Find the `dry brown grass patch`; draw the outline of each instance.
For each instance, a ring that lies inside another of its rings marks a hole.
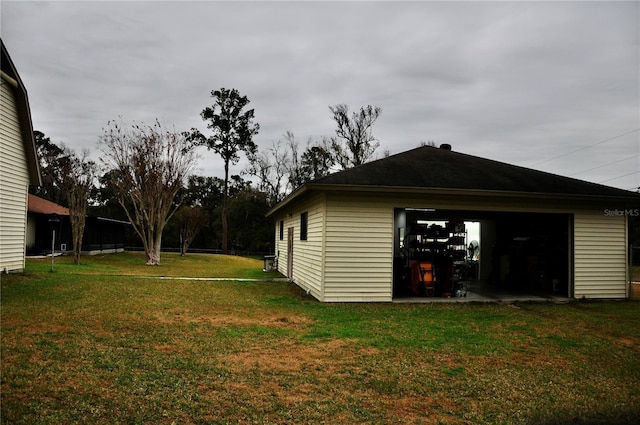
[[[239,327],[260,326],[292,330],[301,329],[313,323],[313,321],[302,315],[290,312],[270,313],[261,309],[258,313],[252,310],[232,309],[234,310],[217,310],[210,313],[199,314],[183,308],[175,308],[155,312],[153,315],[155,320],[164,324],[175,324],[176,321],[185,323],[206,324],[215,327],[226,327],[235,326]]]
[[[347,343],[340,340],[332,340],[312,345],[305,344],[292,340],[280,342],[277,346],[258,347],[254,346],[244,351],[222,357],[223,362],[229,366],[231,370],[240,371],[250,368],[256,368],[263,371],[294,373],[306,370],[330,370],[338,352],[346,352]],[[344,359],[352,356],[338,356]]]

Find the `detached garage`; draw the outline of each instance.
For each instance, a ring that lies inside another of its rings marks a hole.
[[[627,242],[627,216],[640,214],[640,194],[454,152],[446,144],[439,148],[425,146],[324,177],[303,185],[268,213],[276,222],[276,249],[279,271],[322,302],[387,302],[418,297],[442,298],[502,294],[511,294],[515,297],[537,296],[570,298],[623,299],[628,297]]]

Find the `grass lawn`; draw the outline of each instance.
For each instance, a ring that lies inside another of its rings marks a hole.
[[[630,271],[630,277],[635,283],[631,285],[630,297],[631,299],[640,301],[640,266],[634,266]]]
[[[283,282],[140,279],[141,275],[166,276],[264,278],[261,261],[236,257],[163,254],[161,267],[145,267],[142,254],[128,253],[82,259],[82,266],[72,266],[69,258],[56,258],[55,273],[50,273],[48,260],[29,260],[24,275],[1,276],[1,419],[7,424],[398,424],[636,424],[640,415],[640,301],[602,302],[491,304],[324,304],[314,301],[293,285]]]

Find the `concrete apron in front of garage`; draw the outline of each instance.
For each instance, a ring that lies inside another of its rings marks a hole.
[[[535,294],[524,292],[510,292],[507,290],[503,290],[492,288],[488,288],[475,282],[469,282],[467,285],[466,296],[438,297],[417,296],[401,297],[394,298],[392,302],[399,303],[429,303],[484,302],[498,302],[502,303],[525,302],[543,302],[566,303],[571,301],[571,298],[547,293],[543,294]]]

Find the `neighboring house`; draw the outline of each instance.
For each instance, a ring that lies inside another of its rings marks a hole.
[[[3,43],[0,39],[1,49],[0,108],[0,272],[19,272],[25,268],[25,252],[28,186],[41,184],[30,110],[26,89]]]
[[[55,246],[55,252],[69,252],[73,251],[71,228],[68,209],[57,204],[29,193],[28,211],[27,251],[29,255],[38,255],[51,252],[52,238],[54,229],[49,221],[53,214],[56,214],[59,221],[55,226],[56,233]],[[93,255],[103,253],[111,253],[124,251],[129,222],[106,218],[86,216],[86,220],[81,251],[84,255]]]
[[[450,296],[456,267],[473,265],[470,274],[489,291],[510,291],[517,294],[546,294],[572,298],[621,299],[628,297],[628,216],[640,214],[640,194],[454,152],[447,144],[439,148],[424,146],[318,179],[301,186],[268,213],[276,222],[276,246],[278,270],[316,298],[326,302],[388,302],[407,294],[416,295],[416,269],[424,272],[422,285],[436,279],[442,286],[429,295]],[[471,262],[464,252],[471,242],[466,230],[473,226],[480,227],[477,234],[479,249]],[[416,267],[424,261],[427,266],[424,270]]]
[[[62,206],[49,200],[44,199],[29,193],[28,198],[27,232],[26,245],[27,255],[39,255],[51,252],[52,247],[53,229],[56,233],[54,251],[59,252],[72,251],[71,243],[72,239],[71,232],[71,228],[68,208]],[[49,221],[55,215],[57,222],[55,224]]]

